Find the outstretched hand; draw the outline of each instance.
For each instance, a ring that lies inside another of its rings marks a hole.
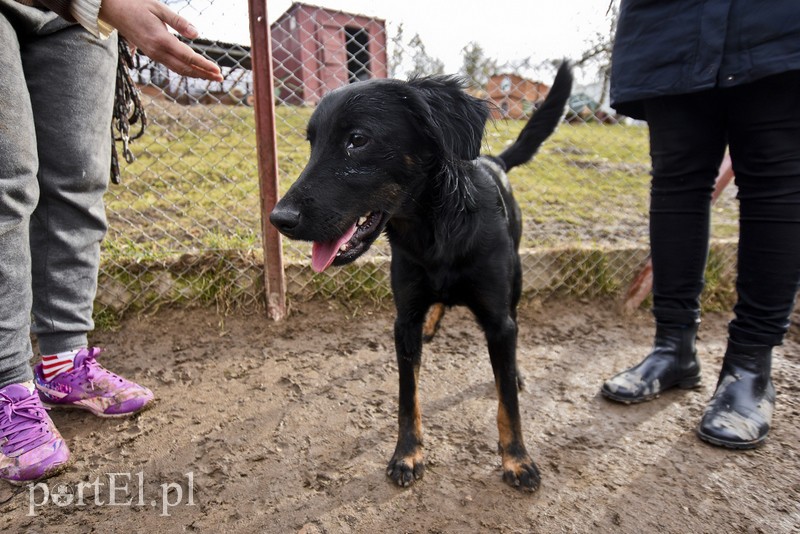
[[[198,32],[191,23],[157,0],[102,0],[100,11],[100,18],[115,28],[132,44],[153,60],[163,64],[180,75],[216,81],[222,81],[221,71],[217,65],[194,51],[186,44],[179,40],[167,30],[167,25],[184,37],[191,39],[198,37]]]

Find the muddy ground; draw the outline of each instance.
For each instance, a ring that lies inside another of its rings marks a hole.
[[[278,325],[258,316],[220,316],[209,310],[163,311],[151,316],[126,320],[119,331],[95,333],[93,342],[109,349],[101,357],[106,365],[153,388],[160,402],[154,408],[130,420],[102,420],[80,413],[50,412],[72,449],[74,462],[67,471],[35,488],[0,486],[0,532],[291,532],[316,533],[473,532],[656,532],[693,533],[746,532],[800,532],[800,335],[795,328],[784,346],[776,350],[773,375],[779,396],[771,436],[763,449],[734,453],[701,443],[693,432],[714,386],[724,346],[726,315],[705,316],[699,346],[705,375],[702,389],[669,393],[646,405],[624,406],[607,402],[597,394],[602,378],[639,360],[652,343],[651,316],[643,310],[630,319],[620,316],[611,302],[546,301],[529,303],[521,309],[519,361],[528,383],[521,399],[526,441],[544,476],[537,494],[523,494],[503,485],[496,452],[495,393],[482,335],[466,310],[451,310],[437,338],[426,348],[420,385],[427,458],[426,477],[408,490],[393,486],[383,472],[395,442],[396,376],[392,339],[393,312],[321,302],[297,304],[290,319]]]

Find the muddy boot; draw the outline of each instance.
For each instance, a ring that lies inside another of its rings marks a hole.
[[[600,390],[603,395],[612,400],[629,404],[647,401],[657,397],[663,391],[674,387],[691,388],[699,385],[701,378],[699,361],[696,354],[695,342],[699,321],[684,327],[672,325],[657,324],[654,346],[649,355],[637,365],[618,374],[605,382]]]
[[[697,432],[700,438],[715,445],[739,449],[750,449],[761,445],[766,439],[770,426],[775,400],[775,390],[771,380],[772,347],[763,345],[745,345],[729,340],[716,391],[707,406]]]

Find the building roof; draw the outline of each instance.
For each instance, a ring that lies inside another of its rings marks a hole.
[[[191,40],[178,36],[180,40],[187,44],[196,52],[207,57],[222,67],[251,69],[250,46],[200,38]],[[295,2],[270,26],[274,27],[281,21],[299,9],[304,8],[324,11],[328,13],[364,18],[378,22],[385,23],[385,19],[340,11],[301,2]]]
[[[207,57],[215,62],[222,67],[251,69],[250,47],[249,46],[199,38],[192,41],[179,36],[179,39],[186,43],[196,52]]]
[[[359,14],[347,12],[301,2],[294,2],[272,25],[273,27],[299,9],[304,8],[324,11],[331,14],[337,14],[374,20],[385,24],[385,19]]]

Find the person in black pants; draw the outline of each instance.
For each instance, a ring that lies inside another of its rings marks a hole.
[[[729,323],[729,339],[717,386],[697,430],[699,437],[715,445],[743,449],[762,445],[769,431],[775,399],[771,376],[772,348],[782,343],[800,284],[800,47],[800,4],[793,0],[775,0],[768,9],[757,9],[753,1],[663,2],[643,0],[622,0],[612,64],[612,104],[619,112],[649,122],[652,166],[650,233],[653,268],[653,313],[657,324],[653,350],[642,362],[606,381],[600,390],[606,398],[629,404],[651,400],[667,388],[692,388],[700,384],[700,365],[695,348],[710,228],[710,204],[714,182],[727,147],[730,152],[740,203],[736,317]]]

